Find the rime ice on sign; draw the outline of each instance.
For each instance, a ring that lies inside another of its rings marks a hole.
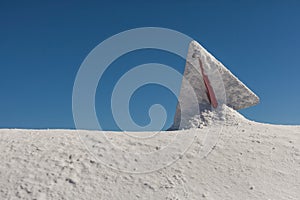
[[[170,130],[186,128],[189,124],[189,120],[195,116],[200,114],[199,112],[208,109],[216,109],[224,104],[236,110],[246,108],[255,105],[259,103],[259,98],[245,85],[236,77],[220,62],[203,48],[200,44],[195,41],[191,41],[189,48],[184,73],[184,79],[182,82],[181,88],[173,124]],[[192,93],[196,95],[197,102],[191,100]],[[213,103],[215,97],[217,102]]]

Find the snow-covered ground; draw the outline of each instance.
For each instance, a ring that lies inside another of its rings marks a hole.
[[[136,199],[175,200],[187,199],[191,200],[206,199],[216,200],[235,199],[239,200],[254,199],[260,200],[269,199],[275,200],[284,199],[299,199],[300,195],[300,126],[287,126],[263,124],[249,121],[233,110],[228,109],[226,122],[216,125],[213,120],[214,116],[210,113],[203,114],[199,124],[202,128],[171,132],[162,132],[159,140],[148,140],[146,145],[142,142],[137,142],[134,137],[130,137],[126,134],[117,132],[106,132],[108,138],[126,150],[160,151],[161,145],[175,134],[186,137],[193,137],[196,132],[197,138],[178,160],[169,166],[146,173],[128,173],[115,168],[126,169],[132,167],[132,163],[136,162],[136,169],[155,169],[160,163],[150,161],[139,164],[139,156],[133,162],[130,157],[118,155],[117,151],[109,147],[109,142],[98,141],[92,136],[98,132],[92,131],[68,130],[36,130],[0,129],[0,199],[77,199],[132,200]],[[218,139],[206,157],[199,156],[202,135],[213,126],[221,126]],[[103,154],[107,153],[111,158],[98,154],[98,158],[93,155],[93,150],[85,148],[93,143],[94,152],[100,148]],[[82,136],[88,136],[84,144]],[[180,148],[180,143],[174,146]],[[103,161],[107,160],[108,167]]]

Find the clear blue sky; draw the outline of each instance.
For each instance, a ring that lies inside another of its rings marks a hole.
[[[300,1],[295,0],[281,1],[272,0],[268,1],[205,1],[195,0],[181,1],[177,0],[157,1],[54,1],[32,1],[0,1],[0,128],[74,128],[72,113],[72,89],[76,74],[83,60],[94,47],[107,38],[122,31],[133,28],[150,26],[170,28],[184,33],[195,39],[206,48],[257,94],[261,99],[261,104],[241,111],[247,117],[256,121],[280,124],[300,124]],[[114,74],[113,78],[105,77],[101,80],[105,82],[107,87],[97,89],[96,104],[98,116],[101,116],[101,125],[107,129],[116,129],[111,113],[108,108],[111,89],[122,72],[120,66],[131,67],[135,65],[151,62],[157,62],[171,65],[183,72],[184,61],[171,54],[152,50],[133,52],[120,58],[109,68],[107,75]],[[133,118],[140,124],[147,124],[147,106],[156,103],[165,104],[169,115],[168,124],[172,120],[175,109],[176,101],[170,92],[163,88],[156,85],[149,85],[137,91],[133,98],[132,103]],[[102,103],[98,103],[100,98]]]

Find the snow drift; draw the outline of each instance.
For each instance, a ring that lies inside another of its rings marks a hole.
[[[200,128],[170,132],[163,132],[162,138],[157,141],[148,141],[147,145],[121,132],[106,132],[107,136],[123,149],[158,151],[162,150],[160,144],[175,134],[193,135],[197,131],[197,138],[186,152],[174,164],[152,172],[138,174],[121,172],[110,168],[97,160],[87,149],[79,138],[77,134],[92,135],[99,132],[78,130],[34,130],[4,129],[0,130],[0,199],[35,199],[39,200],[50,199],[101,199],[105,200],[132,199],[164,199],[197,200],[201,199],[220,200],[260,199],[293,200],[299,199],[300,177],[300,126],[283,126],[258,123],[247,120],[231,108],[226,108],[225,116],[221,116],[225,121],[217,143],[206,157],[200,157],[199,152],[202,144],[201,137],[212,125],[216,126],[214,119],[220,116],[210,111],[205,112],[193,121],[201,124]],[[113,150],[109,154],[116,164],[122,166],[127,166]],[[96,146],[104,151],[109,151],[108,143],[97,141],[93,141]],[[150,161],[148,165],[154,166],[158,164]]]

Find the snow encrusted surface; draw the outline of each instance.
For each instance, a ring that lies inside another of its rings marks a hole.
[[[219,107],[221,108],[215,109],[207,109],[202,111],[200,115],[197,115],[192,118],[189,122],[190,124],[190,128],[203,128],[207,126],[212,126],[217,124],[222,125],[231,125],[237,122],[246,120],[244,117],[233,109],[225,105],[223,105]]]
[[[207,94],[208,93],[203,78],[204,73],[208,78],[219,106],[225,104],[234,109],[237,110],[249,107],[259,103],[259,97],[253,92],[249,88],[230,72],[227,68],[196,41],[192,41],[189,47],[186,60],[186,64],[177,105],[173,124],[171,128],[173,130],[184,129],[188,127],[188,122],[193,116],[198,115],[205,109],[207,109],[211,107]],[[201,70],[200,63],[202,63],[203,71],[203,75]]]
[[[218,100],[219,101],[227,101],[225,102],[229,106],[237,110],[249,107],[255,105],[259,103],[259,97],[253,92],[243,83],[235,76],[219,61],[204,48],[196,41],[192,41],[190,45],[187,60],[194,68],[198,69],[199,62],[196,61],[200,58],[202,60],[205,73],[209,78]],[[188,64],[185,69],[188,71],[190,66]],[[226,96],[224,100],[222,96]],[[198,76],[195,73],[194,76]],[[196,94],[201,94],[200,92]]]
[[[201,128],[169,132],[163,132],[163,137],[159,140],[145,145],[141,142],[136,142],[131,138],[122,133],[116,132],[107,132],[110,138],[113,138],[116,143],[125,145],[126,148],[159,150],[159,144],[173,134],[193,135],[196,131],[200,135],[213,126],[222,126],[218,141],[207,156],[203,158],[199,156],[199,148],[201,141],[195,140],[189,149],[173,164],[164,168],[148,173],[133,174],[111,169],[95,159],[86,148],[78,137],[78,133],[85,135],[94,131],[70,130],[34,130],[0,129],[0,199],[80,199],[129,200],[140,199],[170,200],[181,199],[196,200],[200,199],[223,200],[241,199],[246,200],[254,199],[261,200],[268,199],[296,200],[300,198],[300,126],[290,126],[272,125],[253,122],[246,119],[230,108],[224,108],[221,114],[206,111],[194,119],[194,123]],[[120,160],[116,152],[110,150],[107,143],[98,142],[102,151],[107,151],[112,158],[116,157],[115,163],[121,166],[132,160]],[[149,162],[150,167],[158,163]]]

